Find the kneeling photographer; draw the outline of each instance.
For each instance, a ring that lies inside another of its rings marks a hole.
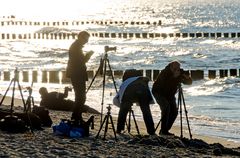
[[[178,107],[177,107],[175,95],[177,91],[179,86],[181,83],[185,84],[190,85],[192,84],[192,80],[188,72],[180,68],[181,64],[177,61],[174,61],[170,63],[161,71],[153,85],[152,89],[152,93],[160,107],[161,111],[161,129],[159,133],[159,134],[164,135],[173,135],[172,133],[168,133],[171,128],[178,114]]]

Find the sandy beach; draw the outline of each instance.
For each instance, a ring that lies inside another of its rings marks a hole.
[[[117,140],[116,142],[110,123],[109,125],[105,140],[102,139],[104,135],[105,123],[98,138],[95,138],[100,128],[100,115],[94,115],[94,129],[90,129],[90,136],[82,138],[72,138],[54,135],[52,127],[46,127],[42,130],[34,130],[33,133],[29,132],[25,133],[13,134],[0,131],[0,157],[215,157],[219,156],[226,157],[240,157],[240,144],[226,141],[227,140],[212,137],[202,136],[193,134],[193,140],[187,139],[180,139],[179,136],[180,132],[179,127],[173,127],[171,132],[175,134],[175,137],[171,136],[161,136],[157,135],[151,136],[147,136],[144,122],[138,122],[138,126],[140,130],[140,135],[137,135],[133,121],[130,135],[127,130],[122,134],[117,136]],[[57,125],[61,119],[69,119],[71,114],[70,112],[49,110],[49,113],[54,125]],[[17,100],[14,109],[19,110],[18,103],[21,105],[21,100]],[[84,113],[84,119],[87,120],[92,114]],[[186,129],[184,129],[184,137],[188,137],[189,135]],[[116,126],[116,118],[113,118],[115,128]],[[8,97],[6,100],[10,101]]]

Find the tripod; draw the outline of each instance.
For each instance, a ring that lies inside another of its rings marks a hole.
[[[188,113],[186,109],[186,106],[184,97],[181,84],[179,84],[178,87],[178,106],[180,114],[180,121],[181,129],[181,133],[180,137],[183,138],[183,133],[182,118],[182,105],[184,106],[184,110],[185,114],[188,127],[188,128],[190,139],[192,139],[192,136],[190,127],[187,113]]]
[[[107,111],[107,115],[105,115],[103,122],[101,125],[97,135],[96,134],[96,138],[98,138],[101,130],[102,130],[102,128],[106,120],[106,122],[104,134],[104,138],[102,139],[105,139],[108,128],[109,120],[110,119],[112,127],[114,133],[115,139],[117,142],[116,132],[114,127],[113,120],[111,114],[111,106],[110,105],[112,104],[109,104],[108,108],[107,106],[108,113]]]
[[[105,46],[105,51],[103,59],[102,57],[101,60],[100,65],[98,69],[89,86],[86,92],[87,93],[91,87],[95,79],[98,74],[99,73],[103,75],[103,89],[102,93],[101,110],[101,119],[100,123],[102,123],[102,116],[103,112],[104,98],[105,91],[106,77],[106,73],[107,65],[110,71],[110,74],[113,81],[113,83],[117,94],[117,89],[116,85],[112,71],[109,61],[107,52],[110,50],[115,50],[116,52],[116,47],[110,48],[107,46]]]
[[[23,110],[26,112],[31,112],[31,107],[34,106],[34,99],[32,95],[32,91],[33,81],[31,87],[27,87],[27,90],[29,94],[26,102],[26,109]]]
[[[188,127],[188,128],[190,139],[192,139],[192,136],[189,123],[186,107],[185,101],[182,88],[181,83],[178,85],[178,107],[180,115],[180,123],[181,133],[180,137],[183,138],[183,133],[182,118],[182,104],[184,107],[184,109],[187,123]],[[156,131],[161,122],[161,120],[160,120],[157,125],[155,129],[155,131]]]
[[[23,97],[23,95],[20,84],[19,83],[18,77],[19,75],[19,70],[18,72],[17,67],[14,72],[14,77],[11,81],[5,93],[2,98],[1,102],[0,103],[1,106],[3,102],[12,84],[13,84],[12,98],[11,103],[10,113],[12,117],[13,111],[14,101],[15,89],[16,83],[18,87],[20,92],[21,97],[24,107],[25,110],[26,108],[26,106],[25,101]]]
[[[135,125],[138,135],[140,135],[139,128],[138,127],[134,113],[134,111],[132,110],[132,106],[129,110],[128,122],[128,124],[126,120],[126,123],[128,131],[129,134],[131,130],[131,117],[132,115]]]
[[[15,88],[16,84],[17,84],[21,97],[23,104],[24,108],[24,112],[26,112],[27,117],[30,123],[30,128],[32,133],[33,133],[32,129],[31,120],[29,116],[28,111],[26,109],[26,104],[24,99],[23,96],[22,90],[20,85],[19,82],[18,77],[19,79],[19,72],[16,67],[14,73],[14,77],[11,81],[5,93],[2,98],[1,103],[0,101],[0,106],[1,106],[12,84],[13,84],[12,96],[11,101],[10,113],[10,117],[6,117],[8,121],[16,122],[18,118],[17,117],[13,115],[14,109],[13,111],[14,104]]]
[[[110,74],[113,81],[113,83],[117,94],[117,89],[116,85],[112,71],[109,61],[107,52],[110,51],[116,51],[116,47],[112,47],[106,46],[104,47],[105,51],[103,58],[101,58],[100,63],[100,65],[98,69],[89,86],[86,92],[87,93],[91,87],[96,77],[99,73],[102,75],[103,75],[103,88],[102,93],[101,110],[100,128],[100,129],[96,137],[97,138],[100,132],[105,121],[102,121],[103,110],[104,100],[105,89],[106,79],[106,75],[107,65],[110,71]],[[110,116],[112,125],[113,126],[112,118],[111,115],[110,111],[111,109],[110,104],[107,108],[108,110],[107,115],[106,115],[104,120],[106,120],[107,119],[105,131],[104,136],[104,140],[107,131],[108,125],[108,119]],[[116,140],[116,133],[114,127],[113,128],[114,134]]]

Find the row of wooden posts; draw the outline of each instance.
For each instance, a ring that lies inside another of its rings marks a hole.
[[[17,74],[19,81],[25,82],[29,82],[52,83],[60,83],[64,84],[66,83],[70,83],[70,79],[66,77],[66,71],[56,71],[50,70],[52,71],[45,71],[47,70],[42,71],[32,70],[34,71],[22,70],[24,71],[19,71]],[[188,71],[191,76],[193,80],[200,80],[205,78],[203,77],[208,77],[209,79],[213,79],[218,77],[221,78],[232,76],[240,76],[240,69],[222,69],[218,70],[207,70],[209,74],[205,74],[203,70],[188,70]],[[160,70],[152,70],[148,69],[150,70],[138,70],[141,71],[143,76],[147,76],[148,77],[153,81],[154,81],[160,72]],[[0,73],[0,79],[3,81],[9,81],[13,79],[14,77],[14,72],[16,71],[3,71],[1,72]],[[122,70],[114,70],[113,69],[112,74],[116,79],[118,78],[122,78],[124,71]],[[88,72],[89,79],[91,79],[96,76],[96,71],[90,70]],[[107,70],[106,74],[107,76],[111,76],[111,71]],[[97,76],[101,77],[101,74],[97,74]]]
[[[40,22],[34,21],[36,22],[30,21],[20,21],[10,20],[12,21],[6,20],[8,21],[1,21],[0,26],[48,26],[74,26],[91,24],[102,25],[153,25],[155,26],[160,25],[162,24],[161,20],[155,21],[149,22],[151,21],[113,21],[109,20],[101,21],[103,20],[95,21],[92,20],[88,21],[56,21],[48,22],[44,21]]]
[[[92,37],[105,38],[169,38],[174,38],[172,37],[179,38],[240,38],[240,32],[236,33],[235,32],[229,33],[223,33],[219,32],[215,33],[117,33],[97,32],[90,32],[90,33]],[[28,33],[24,34],[8,33],[0,33],[0,39],[3,40],[8,40],[27,39],[38,39],[57,40],[64,40],[77,39],[77,33]]]

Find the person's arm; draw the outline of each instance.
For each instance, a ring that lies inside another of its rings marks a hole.
[[[141,76],[135,81],[145,81],[143,82],[147,83],[151,80],[147,77]]]
[[[89,60],[93,54],[94,52],[93,51],[89,51],[88,53],[87,51],[84,57],[84,59],[85,63],[89,61]]]
[[[71,88],[67,87],[65,87],[64,91],[63,98],[67,98],[68,96],[68,92],[71,91]]]

